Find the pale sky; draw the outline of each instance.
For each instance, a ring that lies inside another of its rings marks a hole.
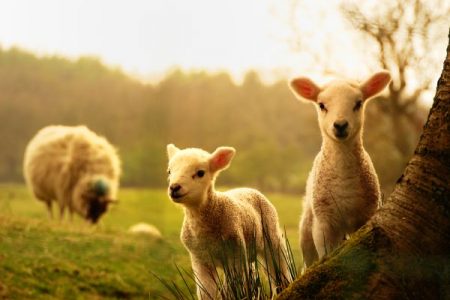
[[[305,69],[306,63],[302,58],[292,53],[284,38],[288,34],[283,18],[288,12],[289,0],[278,1],[272,0],[189,0],[114,0],[11,0],[0,2],[0,45],[5,48],[16,46],[35,52],[41,55],[56,54],[74,58],[84,55],[96,56],[109,65],[118,66],[128,73],[143,78],[156,77],[175,67],[180,67],[186,70],[205,69],[211,71],[229,70],[238,79],[249,69],[256,69],[275,76],[295,74],[295,69]],[[331,19],[331,28],[336,28],[336,22]]]
[[[0,45],[4,48],[15,46],[43,55],[60,55],[73,58],[86,55],[99,57],[106,64],[117,67],[138,78],[148,80],[161,78],[167,71],[177,67],[187,70],[229,71],[238,82],[248,69],[256,69],[268,80],[297,75],[307,75],[320,80],[322,70],[307,56],[294,53],[286,41],[290,34],[287,22],[293,0],[102,0],[0,0]],[[359,78],[380,68],[367,59],[366,49],[357,46],[347,24],[341,19],[337,7],[341,0],[307,0],[301,8],[303,15],[299,23],[303,30],[312,33],[305,38],[309,47],[322,58],[328,58],[327,65],[339,74]]]

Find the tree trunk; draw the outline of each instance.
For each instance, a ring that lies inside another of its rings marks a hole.
[[[450,32],[449,43],[442,73],[438,83],[435,99],[418,145],[412,158],[397,183],[393,192],[384,205],[367,224],[350,239],[334,252],[309,269],[280,295],[280,299],[450,299],[450,111]]]

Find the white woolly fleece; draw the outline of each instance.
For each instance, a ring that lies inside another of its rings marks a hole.
[[[121,172],[121,163],[116,150],[106,139],[97,135],[84,126],[49,126],[40,130],[32,139],[27,146],[24,159],[24,176],[29,187],[37,199],[46,202],[50,215],[52,216],[51,203],[55,201],[59,204],[61,219],[67,206],[71,215],[74,211],[83,217],[87,217],[90,203],[86,196],[92,189],[94,184],[100,179],[108,189],[101,200],[109,202],[115,201],[119,184],[119,179]]]

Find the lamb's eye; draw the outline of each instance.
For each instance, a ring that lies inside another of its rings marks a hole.
[[[205,171],[203,170],[199,170],[198,172],[197,170],[196,177],[197,175],[200,179],[201,178],[205,175]]]
[[[361,108],[362,104],[362,101],[360,100],[358,101],[357,101],[355,105],[353,110],[356,112],[357,111]]]
[[[324,104],[323,103],[319,103],[319,108],[320,106],[321,111],[325,111],[326,113],[327,110]]]
[[[167,170],[167,174],[170,175],[171,174],[170,170]]]

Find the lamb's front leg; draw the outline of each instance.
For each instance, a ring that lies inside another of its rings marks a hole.
[[[318,255],[315,245],[312,232],[313,228],[313,215],[310,206],[305,206],[305,210],[302,216],[300,223],[300,245],[303,257],[303,262],[306,268],[307,267],[311,266],[314,261],[317,261]]]
[[[217,272],[215,268],[212,264],[207,264],[198,259],[191,255],[192,266],[196,282],[197,290],[197,295],[198,299],[202,300],[209,299],[218,299],[218,288],[217,290],[218,281]]]
[[[320,220],[315,218],[313,221],[313,226],[312,230],[314,243],[318,254],[320,259],[327,254],[331,252],[341,243],[345,236],[345,233],[339,228],[337,228],[325,220]]]

